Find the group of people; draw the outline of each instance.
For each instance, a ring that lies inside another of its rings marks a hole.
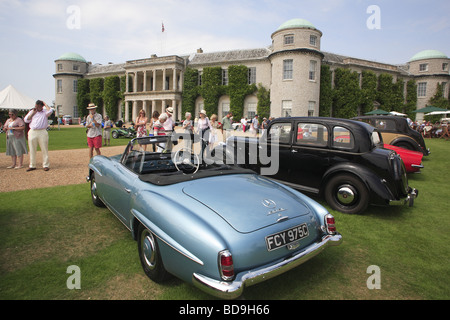
[[[50,164],[48,152],[48,134],[47,130],[49,123],[48,119],[55,110],[39,99],[33,108],[23,119],[18,116],[17,110],[9,110],[9,118],[2,127],[7,136],[6,156],[11,156],[12,163],[7,169],[19,169],[23,168],[24,155],[30,154],[30,163],[27,172],[36,170],[36,156],[38,144],[42,152],[44,171],[50,171]],[[191,113],[187,112],[181,126],[185,133],[201,135],[202,141],[202,155],[206,148],[212,148],[219,140],[220,132],[225,142],[233,128],[232,124],[233,116],[230,111],[218,122],[218,116],[214,114],[209,118],[205,110],[201,110],[198,117],[193,122]],[[97,155],[101,155],[101,149],[103,141],[105,146],[110,145],[111,131],[113,124],[107,115],[104,122],[101,114],[96,112],[97,106],[91,102],[87,108],[89,114],[86,118],[85,125],[90,158],[94,157],[94,149]],[[151,117],[147,116],[145,110],[140,111],[134,125],[137,132],[137,137],[169,135],[174,130],[175,124],[173,117],[173,108],[169,107],[161,114],[156,110]],[[257,114],[249,125],[251,133],[257,134],[259,129],[266,129],[269,121],[265,118],[260,126]],[[242,125],[244,133],[247,127],[247,120]],[[28,138],[28,150],[26,140]]]
[[[411,126],[414,130],[418,131],[424,138],[446,138],[447,141],[450,137],[450,135],[448,129],[448,121],[436,121],[434,124],[429,121],[425,121],[425,120],[420,124],[414,122]]]
[[[44,102],[39,100],[35,102],[35,106],[23,119],[18,116],[17,110],[9,110],[9,119],[3,124],[3,129],[6,134],[7,143],[6,144],[6,155],[11,157],[12,162],[8,169],[22,169],[23,165],[24,155],[28,154],[26,139],[28,139],[28,146],[30,154],[30,164],[26,171],[28,172],[36,170],[36,157],[38,144],[42,152],[43,162],[43,171],[50,171],[50,165],[48,153],[48,134],[47,129],[49,116],[55,111]]]

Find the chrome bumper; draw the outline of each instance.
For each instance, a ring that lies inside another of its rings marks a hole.
[[[235,280],[231,282],[220,281],[195,273],[193,275],[193,284],[198,288],[213,296],[223,299],[235,299],[242,295],[245,287],[253,285],[272,278],[288,271],[307,261],[321,252],[328,246],[336,246],[342,243],[342,237],[339,233],[335,235],[328,235],[322,238],[320,242],[312,244],[303,251],[283,261],[271,265],[267,265],[257,269],[242,272],[237,275]]]
[[[411,207],[413,206],[415,198],[419,197],[418,196],[419,191],[417,189],[413,188],[412,190],[411,188],[406,198],[405,199],[397,200],[393,200],[389,201],[389,205],[403,205],[408,204],[410,208]]]

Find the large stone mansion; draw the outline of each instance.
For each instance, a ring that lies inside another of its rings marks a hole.
[[[438,83],[444,84],[444,97],[449,98],[449,65],[450,59],[443,53],[436,50],[427,50],[417,53],[404,65],[392,65],[324,52],[320,50],[322,32],[305,19],[293,19],[284,23],[271,35],[272,43],[269,47],[263,48],[205,53],[200,49],[188,56],[166,56],[160,57],[153,55],[148,58],[129,61],[119,64],[100,65],[88,62],[80,55],[73,53],[64,54],[56,60],[55,85],[55,104],[58,108],[60,115],[67,114],[78,118],[77,95],[77,81],[82,78],[89,79],[112,76],[126,76],[127,83],[124,101],[120,101],[118,107],[118,116],[128,122],[136,118],[139,110],[144,109],[149,114],[156,110],[160,112],[167,107],[173,107],[175,111],[175,119],[181,119],[185,116],[181,114],[184,73],[187,67],[198,69],[200,76],[203,68],[220,66],[223,70],[223,84],[227,83],[227,68],[232,65],[245,65],[248,69],[248,83],[261,84],[270,91],[271,109],[271,116],[319,116],[320,72],[322,64],[328,64],[332,72],[337,68],[348,68],[359,73],[365,70],[371,70],[377,74],[387,73],[393,76],[394,81],[400,78],[406,82],[415,78],[418,90],[417,109],[424,107],[435,93]],[[244,103],[244,115],[250,118],[255,114],[258,100],[255,95],[248,95]],[[230,108],[230,97],[222,96],[219,101],[218,112],[219,120]],[[195,104],[197,112],[203,109],[203,98],[199,97]]]

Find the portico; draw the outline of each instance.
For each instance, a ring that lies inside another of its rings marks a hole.
[[[137,118],[139,110],[144,110],[149,118],[154,111],[164,112],[166,108],[171,107],[174,109],[174,119],[181,119],[182,87],[184,72],[184,60],[177,56],[158,57],[154,54],[152,58],[128,61],[125,66],[126,74],[125,109],[124,122],[133,121]],[[131,120],[130,117],[130,107],[131,109]]]

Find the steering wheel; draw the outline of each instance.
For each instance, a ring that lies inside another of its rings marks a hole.
[[[176,152],[173,158],[173,162],[175,166],[178,171],[182,171],[185,174],[195,174],[199,169],[200,165],[200,161],[198,155],[194,154],[191,149],[186,148],[182,148]]]

